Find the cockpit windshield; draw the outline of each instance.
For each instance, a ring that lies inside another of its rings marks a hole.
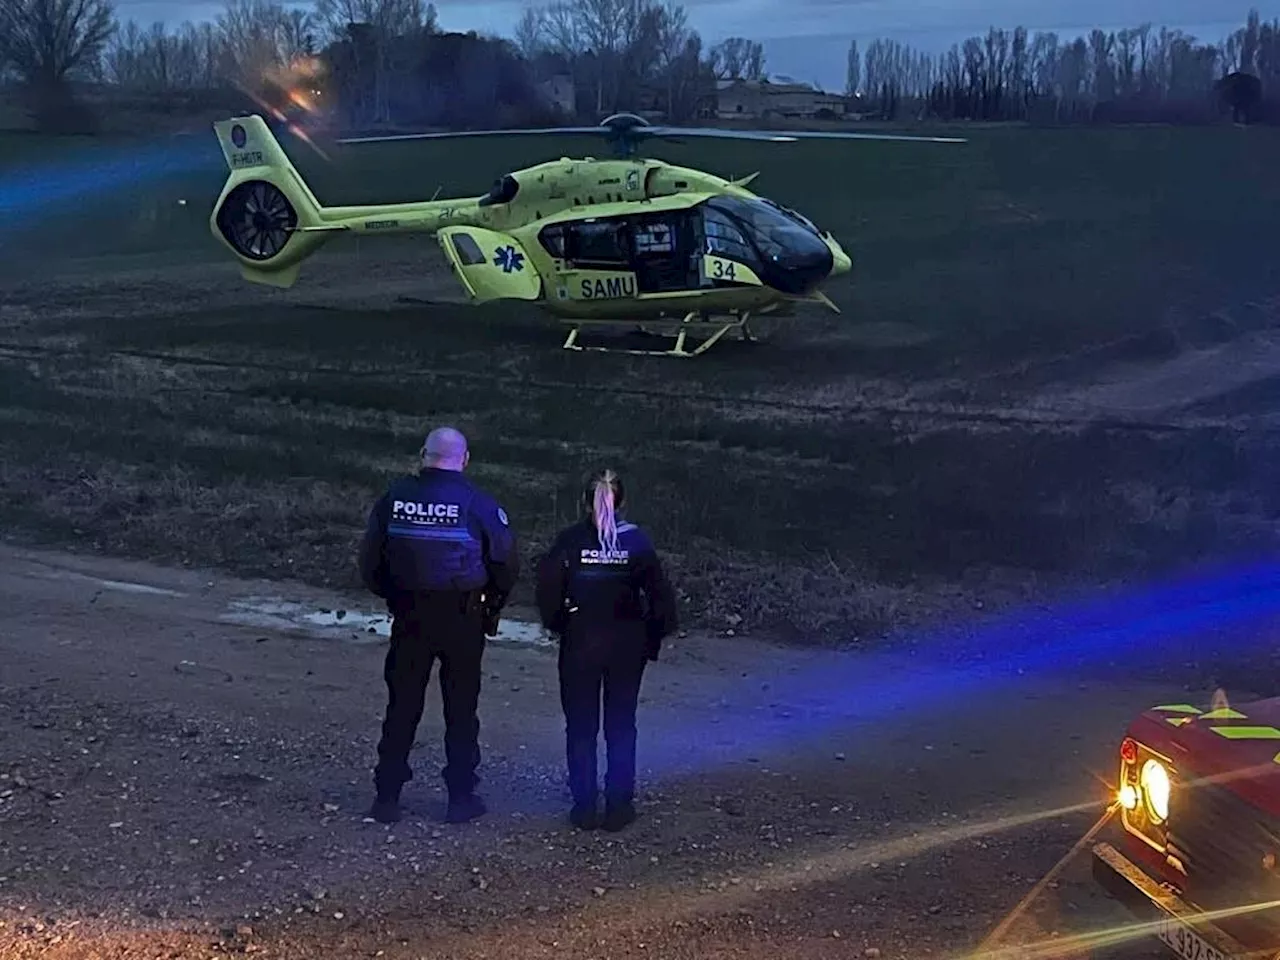
[[[784,206],[766,198],[762,198],[763,202],[804,226],[812,230],[815,234],[822,235],[822,233],[812,221],[797,211]]]
[[[806,220],[762,199],[721,194],[708,200],[702,206],[702,223],[707,253],[730,258],[751,266],[765,283],[783,292],[801,294],[828,275],[833,265],[833,255],[825,240]]]
[[[793,250],[809,250],[819,238],[801,222],[763,200],[733,196],[719,196],[707,201],[706,207],[725,214],[742,229],[764,259],[775,262],[784,261]]]

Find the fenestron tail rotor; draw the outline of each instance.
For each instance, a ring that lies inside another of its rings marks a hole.
[[[250,260],[265,261],[277,255],[289,241],[298,224],[298,214],[283,191],[273,184],[263,180],[251,180],[238,185],[229,193],[218,212],[218,226],[229,244],[241,255]]]

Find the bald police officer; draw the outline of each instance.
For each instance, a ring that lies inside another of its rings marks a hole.
[[[445,766],[441,773],[448,789],[448,821],[467,822],[487,812],[475,790],[480,759],[478,707],[485,636],[497,635],[497,618],[519,575],[517,543],[506,512],[496,500],[462,476],[470,458],[465,436],[451,427],[433,429],[424,442],[420,472],[397,479],[373,507],[360,551],[359,568],[367,589],[386,600],[393,619],[384,675],[389,695],[374,774],[376,795],[370,815],[384,823],[399,820],[401,787],[413,776],[407,760],[422,714],[432,666],[438,659],[445,728]]]

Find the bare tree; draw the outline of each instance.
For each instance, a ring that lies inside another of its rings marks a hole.
[[[1113,57],[1115,39],[1114,34],[1107,33],[1099,29],[1093,29],[1089,35],[1091,78],[1091,91],[1096,102],[1104,102],[1113,100],[1115,96],[1115,81]]]
[[[657,52],[657,67],[661,74],[665,85],[666,109],[668,115],[673,117],[677,114],[678,92],[683,87],[683,68],[687,62],[687,56],[692,32],[688,25],[687,15],[684,7],[674,3],[669,3],[658,9],[656,46]]]
[[[375,122],[384,122],[389,119],[389,95],[394,69],[391,61],[393,48],[397,39],[434,31],[436,27],[436,12],[433,4],[425,4],[420,0],[316,0],[315,19],[326,38],[331,41],[351,40],[353,49],[356,83],[369,88],[367,118]]]
[[[651,80],[663,59],[663,49],[670,41],[666,25],[667,9],[651,0],[555,0],[549,6],[526,10],[516,29],[517,42],[522,48],[531,47],[539,52],[550,52],[573,62],[576,82],[588,83],[595,88],[595,112],[617,107],[622,97],[631,97],[647,81]]]
[[[1003,114],[1005,94],[1006,69],[1009,58],[1009,35],[1005,30],[991,27],[984,40],[984,54],[985,74],[983,79],[984,101],[983,116],[988,119],[1000,119]]]
[[[552,51],[566,57],[575,57],[585,52],[586,45],[576,8],[570,0],[556,0],[543,10],[543,27],[546,41]]]
[[[592,55],[596,70],[596,113],[604,113],[607,109],[617,107],[624,73],[624,54],[637,39],[642,27],[641,19],[647,5],[640,0],[574,0],[572,8],[577,33],[584,48]]]
[[[348,38],[348,29],[351,24],[369,24],[377,36],[386,39],[407,35],[420,29],[435,29],[436,13],[434,5],[417,0],[316,0],[314,18],[328,42]]]
[[[1025,27],[1019,26],[1013,32],[1011,37],[1005,85],[1009,102],[1007,115],[1012,119],[1021,119],[1025,116],[1030,95],[1029,78],[1028,34]]]
[[[145,32],[135,20],[129,20],[118,28],[102,57],[102,72],[105,79],[124,88],[157,93],[211,89],[219,83],[217,71],[220,50],[211,24],[184,22],[177,31],[169,33],[159,21]]]
[[[0,63],[9,67],[28,85],[34,88],[52,89],[61,86],[74,77],[97,69],[101,55],[115,28],[113,9],[108,0],[0,0]]]
[[[243,82],[253,82],[270,68],[282,62],[287,55],[281,48],[285,12],[282,5],[272,0],[226,0],[224,7],[215,22],[222,44],[223,68],[229,76]]]
[[[713,47],[710,52],[712,67],[718,77],[722,79],[739,79],[751,81],[759,81],[765,78],[765,58],[762,43],[739,37],[730,37]]]
[[[192,73],[186,80],[192,88],[211,89],[222,84],[224,80],[218,70],[222,58],[221,41],[213,23],[203,21],[199,23],[184,22],[179,29],[179,42],[185,52],[178,63],[189,65]]]
[[[316,47],[316,22],[313,14],[295,7],[282,11],[279,27],[279,45],[287,60],[302,55],[314,55]]]
[[[1055,32],[1037,32],[1032,39],[1028,56],[1028,77],[1032,95],[1038,99],[1048,100],[1056,98],[1057,94],[1056,80],[1058,67],[1059,43]]]
[[[1115,39],[1115,58],[1117,93],[1121,98],[1131,98],[1137,91],[1138,86],[1137,79],[1138,35],[1134,29],[1125,29],[1117,32]]]
[[[636,109],[662,102],[668,114],[686,116],[695,109],[695,98],[690,95],[702,78],[702,47],[700,38],[689,26],[685,8],[673,0],[553,0],[548,5],[526,7],[514,30],[515,43],[529,60],[547,53],[568,65],[580,89],[592,91],[595,114],[620,109]]]
[[[1241,42],[1239,71],[1257,76],[1257,57],[1259,45],[1260,23],[1259,13],[1255,8],[1248,12],[1246,25],[1241,32]]]
[[[684,47],[680,55],[672,64],[673,88],[672,119],[681,120],[695,116],[702,105],[701,92],[703,81],[714,77],[708,63],[704,62],[702,54],[703,46],[701,36],[691,29],[686,36]]]
[[[858,93],[861,85],[861,62],[858,42],[854,39],[850,44],[847,55],[845,94],[852,97]]]
[[[109,44],[105,48],[102,58],[104,76],[108,81],[124,87],[141,87],[144,83],[143,63],[147,37],[138,23],[131,19],[118,28]]]
[[[525,8],[514,29],[514,40],[523,57],[527,60],[532,60],[546,49],[548,45],[547,12],[545,8],[532,6]]]
[[[1223,46],[1223,52],[1224,68],[1230,73],[1240,71],[1242,66],[1242,55],[1244,31],[1240,30],[1234,32],[1225,39]]]

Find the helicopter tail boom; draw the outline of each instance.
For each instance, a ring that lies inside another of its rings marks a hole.
[[[300,263],[338,234],[434,232],[449,223],[468,223],[479,210],[479,198],[336,207],[322,206],[262,117],[252,115],[215,122],[214,128],[230,173],[211,215],[210,224],[213,235],[236,255],[246,280],[287,288],[296,281]]]

